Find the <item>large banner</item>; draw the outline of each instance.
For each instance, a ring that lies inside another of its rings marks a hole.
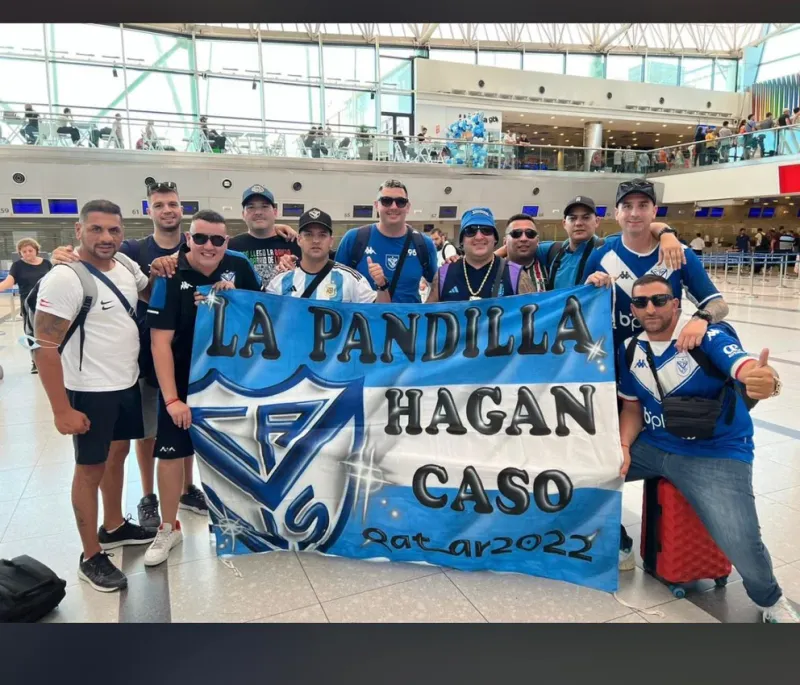
[[[616,591],[622,482],[609,291],[589,286],[544,294],[431,305],[354,305],[233,291],[212,294],[197,315],[189,399],[193,414],[192,432],[220,555],[301,549],[355,558],[427,563],[463,569],[524,573],[560,579],[609,591]]]

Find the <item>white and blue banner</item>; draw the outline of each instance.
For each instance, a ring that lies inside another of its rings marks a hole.
[[[622,481],[609,289],[581,287],[550,293],[435,305],[354,305],[230,290],[212,294],[197,315],[189,396],[194,420],[191,429],[220,555],[287,550],[313,551],[354,558],[427,563],[460,569],[523,573],[559,579],[608,591],[617,590]]]

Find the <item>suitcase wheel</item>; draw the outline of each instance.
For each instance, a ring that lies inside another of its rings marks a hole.
[[[686,591],[683,587],[674,585],[669,585],[669,589],[672,593],[677,599],[681,599],[685,598]]]
[[[716,588],[717,587],[724,587],[727,585],[728,581],[728,576],[722,576],[724,577],[717,578],[714,580]]]

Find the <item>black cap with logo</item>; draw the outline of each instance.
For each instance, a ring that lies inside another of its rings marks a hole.
[[[318,225],[328,230],[331,234],[333,233],[332,220],[329,214],[317,208],[312,208],[303,214],[299,220],[299,230],[301,233],[304,229],[313,225]]]
[[[635,194],[641,194],[646,196],[655,204],[657,204],[655,189],[652,183],[643,179],[636,179],[620,183],[617,190],[615,206],[618,206],[628,195]]]
[[[592,214],[596,214],[596,206],[594,200],[587,196],[577,196],[567,204],[564,210],[564,215],[565,217],[569,215],[575,207],[582,206],[589,210]]]

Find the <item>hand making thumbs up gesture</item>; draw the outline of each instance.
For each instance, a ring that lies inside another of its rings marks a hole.
[[[749,365],[741,375],[741,379],[745,386],[747,394],[751,399],[760,400],[766,399],[774,395],[778,389],[777,374],[768,364],[769,356],[769,350],[765,348],[762,351],[758,360],[755,365]]]
[[[382,267],[378,264],[374,263],[371,257],[367,257],[367,261],[369,274],[377,287],[381,288],[387,283]]]

